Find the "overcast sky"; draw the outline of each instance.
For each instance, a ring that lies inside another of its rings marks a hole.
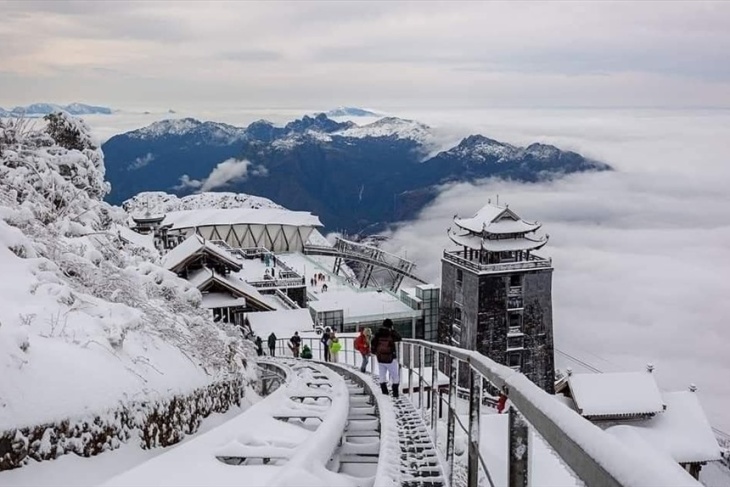
[[[389,109],[401,107],[470,107],[641,106],[684,107],[691,106],[730,107],[730,2],[473,2],[469,3],[321,2],[215,2],[35,1],[0,1],[0,107],[42,101],[65,103],[79,101],[132,109],[219,107],[328,107],[347,104]]]

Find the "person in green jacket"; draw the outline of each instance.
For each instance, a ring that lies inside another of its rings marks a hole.
[[[303,359],[312,359],[312,353],[311,348],[307,345],[305,344],[302,349],[300,356]]]
[[[341,350],[342,346],[333,329],[330,336],[330,358],[333,363],[338,363],[338,352]]]

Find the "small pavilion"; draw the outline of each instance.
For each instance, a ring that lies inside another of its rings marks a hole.
[[[542,248],[548,241],[549,236],[536,236],[535,232],[540,229],[541,224],[536,222],[528,222],[522,219],[507,206],[501,207],[490,202],[478,211],[474,216],[467,218],[453,217],[457,230],[448,229],[448,237],[463,249],[460,256],[469,261],[480,264],[492,264],[527,261],[531,260],[531,252]]]

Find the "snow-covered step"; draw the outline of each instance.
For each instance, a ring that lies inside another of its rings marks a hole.
[[[356,443],[346,440],[343,444],[340,451],[342,455],[353,454],[361,454],[378,455],[380,447],[380,441],[371,441],[367,443]]]
[[[429,432],[420,414],[406,397],[393,400],[399,432],[401,482],[401,487],[441,487],[446,485],[443,468]]]
[[[363,415],[376,415],[376,410],[375,406],[370,405],[366,406],[351,405],[350,410],[350,414]]]

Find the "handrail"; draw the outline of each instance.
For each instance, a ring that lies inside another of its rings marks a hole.
[[[666,470],[650,462],[643,462],[640,455],[632,454],[619,439],[597,427],[561,403],[527,379],[524,375],[496,362],[477,352],[421,340],[405,339],[401,347],[410,346],[408,360],[412,362],[414,357],[423,357],[426,350],[433,352],[433,365],[435,369],[439,364],[439,354],[451,360],[451,388],[455,392],[459,369],[458,362],[466,363],[471,380],[471,392],[481,395],[481,378],[485,379],[509,398],[514,407],[559,456],[586,485],[613,487],[660,485],[700,485],[684,470]],[[476,474],[476,456],[472,458],[473,412],[470,407],[470,465],[469,478]],[[453,441],[452,414],[449,419],[449,441]],[[482,400],[477,400],[476,415],[477,419]],[[436,380],[437,373],[434,369],[432,381]],[[449,454],[453,459],[453,446]],[[432,409],[431,414],[435,420],[435,413]],[[413,353],[415,347],[420,353]],[[478,432],[478,419],[475,427]]]
[[[504,272],[518,270],[545,268],[551,268],[552,264],[551,260],[535,256],[531,256],[530,260],[524,261],[498,263],[488,264],[475,262],[462,256],[463,251],[451,251],[443,250],[443,258],[454,263],[475,271]]]

